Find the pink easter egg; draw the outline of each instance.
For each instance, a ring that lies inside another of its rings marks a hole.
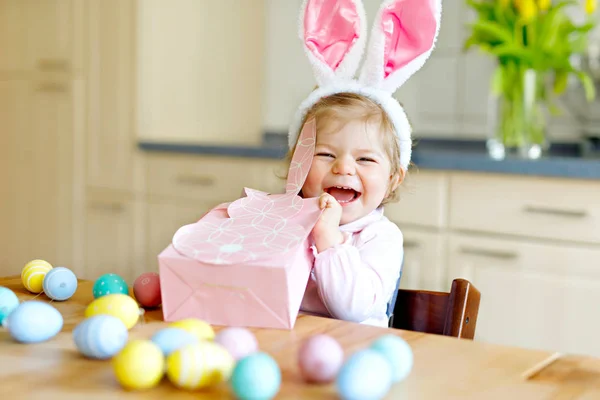
[[[152,272],[148,272],[140,275],[134,282],[133,287],[134,296],[141,306],[149,308],[153,308],[158,306],[162,303],[161,296],[160,283],[159,274]]]
[[[306,382],[313,383],[329,383],[335,379],[343,363],[344,357],[344,351],[338,342],[328,335],[320,334],[309,338],[301,345],[298,355],[298,360],[300,372]]]
[[[214,341],[225,347],[236,361],[258,351],[258,344],[255,336],[248,329],[232,327],[230,328],[226,328],[218,332],[215,337]]]

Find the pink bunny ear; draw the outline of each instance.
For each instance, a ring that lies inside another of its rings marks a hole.
[[[364,48],[366,33],[364,9],[361,0],[304,0],[300,15],[300,36],[309,60],[312,66],[317,83],[321,86],[340,78],[352,78],[357,70]]]
[[[386,0],[382,5],[375,20],[366,60],[360,78],[362,83],[388,91],[393,92],[398,88],[412,75],[422,67],[432,51],[439,31],[441,12],[441,0]]]

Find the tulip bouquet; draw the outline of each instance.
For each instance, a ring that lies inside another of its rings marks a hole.
[[[585,52],[589,33],[596,25],[593,15],[596,7],[596,0],[573,1],[531,0],[466,0],[468,6],[476,12],[476,19],[469,24],[471,31],[465,43],[465,50],[475,47],[495,58],[497,66],[491,80],[491,90],[494,101],[492,136],[488,142],[505,149],[516,149],[519,153],[531,158],[537,158],[546,145],[546,109],[555,114],[560,111],[553,100],[564,92],[571,78],[580,82],[588,102],[595,98],[595,87],[590,77],[572,62],[575,58]],[[578,6],[585,21],[578,25],[567,13]],[[505,154],[503,150],[498,157],[503,158]]]

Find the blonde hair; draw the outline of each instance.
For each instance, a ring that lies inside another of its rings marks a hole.
[[[371,123],[379,123],[378,129],[382,136],[387,157],[391,164],[390,177],[404,177],[406,171],[402,171],[400,164],[399,145],[392,121],[381,106],[367,97],[353,93],[336,93],[322,98],[310,108],[303,119],[300,131],[308,120],[315,117],[317,126],[317,132],[327,129],[339,129],[351,121],[359,120],[365,122],[365,125]],[[389,186],[387,196],[382,200],[382,205],[398,200],[398,188],[392,190]],[[296,145],[287,154],[286,159],[289,165]]]

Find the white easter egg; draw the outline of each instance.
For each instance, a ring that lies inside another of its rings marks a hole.
[[[128,338],[128,330],[124,323],[119,318],[109,315],[97,315],[86,319],[76,326],[72,334],[76,346],[81,353],[88,358],[99,359],[106,359],[110,358],[116,354],[126,345]]]
[[[63,318],[59,311],[49,304],[38,301],[25,301],[18,306],[13,312],[8,315],[5,324],[11,336],[17,341],[23,343],[37,343],[45,341],[53,337],[60,332],[63,326]]]

